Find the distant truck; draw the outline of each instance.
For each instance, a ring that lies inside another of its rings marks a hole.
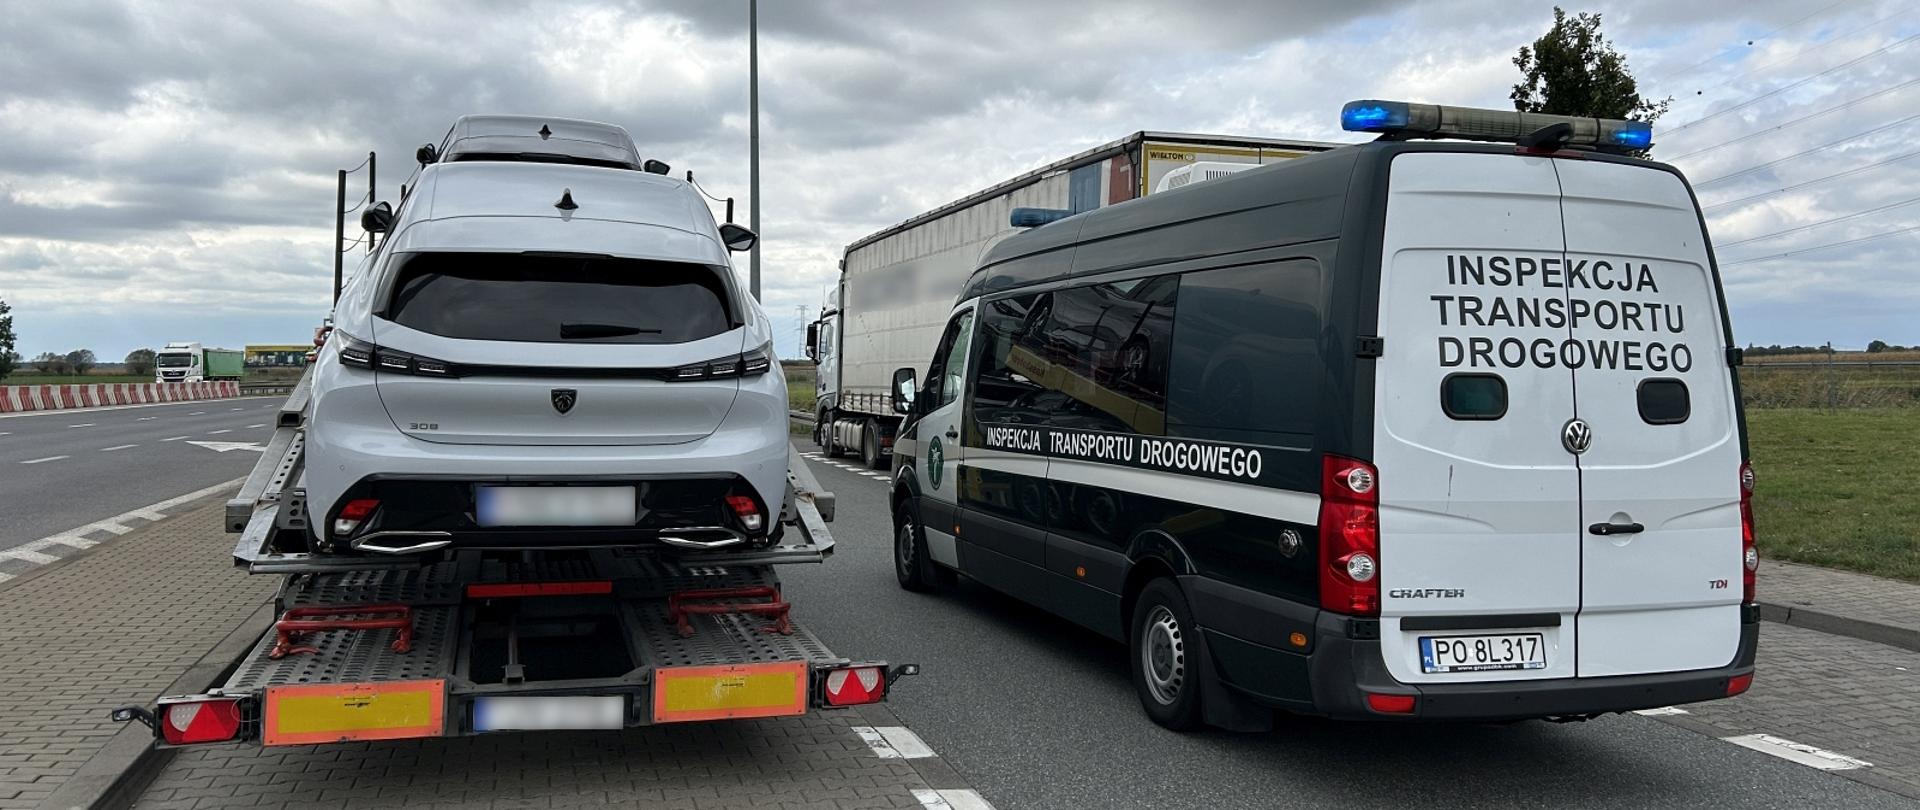
[[[155,381],[161,383],[224,380],[240,380],[244,371],[244,351],[215,348],[204,348],[199,342],[170,342],[155,353]]]
[[[900,418],[891,408],[890,383],[895,368],[913,367],[922,377],[954,298],[986,250],[1019,230],[1009,225],[1014,208],[1048,209],[1045,216],[1067,216],[1221,177],[1245,168],[1288,160],[1340,146],[1336,143],[1142,131],[1018,176],[857,241],[846,249],[839,281],[820,317],[808,330],[808,355],[818,363],[815,441],[831,456],[853,451],[870,467],[881,468],[887,461]]]

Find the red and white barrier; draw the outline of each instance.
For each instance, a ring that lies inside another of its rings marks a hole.
[[[214,381],[210,382],[180,383],[51,384],[0,386],[0,413],[25,412],[103,406],[221,399],[239,396],[239,383],[235,381]]]

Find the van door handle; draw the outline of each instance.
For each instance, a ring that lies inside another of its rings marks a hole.
[[[1641,524],[1637,523],[1595,523],[1589,526],[1589,532],[1594,535],[1607,536],[1621,534],[1635,534],[1643,532],[1645,527]]]
[[[950,426],[945,433],[946,437],[950,439],[957,439],[959,434],[955,428]]]

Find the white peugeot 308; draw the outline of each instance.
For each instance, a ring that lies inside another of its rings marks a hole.
[[[310,543],[317,553],[408,554],[451,548],[538,548],[660,544],[695,549],[762,546],[773,543],[787,483],[786,383],[774,367],[769,319],[736,283],[727,251],[750,246],[754,235],[735,225],[719,226],[690,184],[659,174],[549,154],[515,160],[451,161],[429,164],[389,221],[374,224],[390,235],[341,292],[332,336],[315,363],[307,435]]]

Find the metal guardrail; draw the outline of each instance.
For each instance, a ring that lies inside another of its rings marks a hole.
[[[1874,360],[1814,361],[1768,362],[1754,360],[1749,358],[1741,366],[1746,369],[1767,368],[1819,368],[1842,367],[1867,368],[1882,367],[1888,368],[1911,367],[1920,367],[1920,360]]]

